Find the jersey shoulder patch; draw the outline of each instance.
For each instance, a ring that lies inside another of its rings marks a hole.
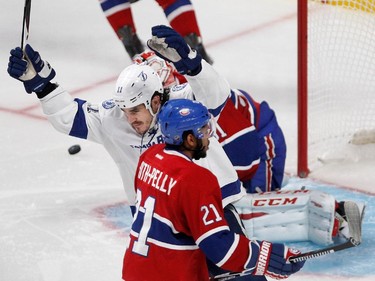
[[[183,89],[187,86],[187,83],[182,83],[184,84],[174,85],[171,89],[171,91],[179,91]]]
[[[110,109],[116,106],[115,101],[114,103],[113,99],[108,99],[110,100],[106,100],[102,102],[102,107],[106,109]]]
[[[171,88],[170,91],[169,96],[170,94],[170,99],[179,99],[177,98],[191,99],[191,100],[195,99],[194,96],[193,92],[191,88],[188,84],[189,83],[183,83],[185,84],[176,85]]]

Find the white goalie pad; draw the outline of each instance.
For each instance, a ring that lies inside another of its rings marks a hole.
[[[311,241],[320,245],[327,245],[333,243],[332,235],[335,219],[335,206],[336,202],[333,196],[319,191],[311,190],[295,190],[291,191],[279,191],[254,194],[248,194],[234,204],[244,224],[248,237],[275,242],[284,242]]]

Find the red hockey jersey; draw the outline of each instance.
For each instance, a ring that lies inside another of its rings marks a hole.
[[[137,191],[137,209],[130,234],[130,241],[124,257],[123,279],[127,281],[156,280],[164,281],[171,280],[208,280],[209,276],[206,261],[206,256],[216,264],[228,270],[237,271],[243,271],[249,256],[249,241],[245,236],[241,236],[230,231],[224,218],[220,189],[216,177],[208,170],[195,164],[184,155],[173,150],[164,149],[165,145],[161,144],[152,146],[141,156],[136,173],[135,184]]]

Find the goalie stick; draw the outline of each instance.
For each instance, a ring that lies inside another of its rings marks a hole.
[[[315,258],[336,252],[358,246],[362,240],[362,224],[364,212],[364,208],[360,211],[358,206],[355,202],[349,201],[344,202],[345,215],[346,219],[349,228],[349,232],[352,236],[344,243],[321,249],[311,251],[303,253],[293,257],[289,258],[289,262],[298,262],[305,261],[309,259]],[[250,272],[243,272],[239,273],[227,273],[215,276],[210,278],[210,280],[222,281],[229,280],[239,277],[251,274]]]
[[[23,22],[21,40],[21,49],[23,49],[24,42],[25,36],[25,27],[26,29],[26,40],[28,39],[29,35],[30,14],[31,10],[31,0],[25,0],[24,11],[23,18]]]
[[[309,259],[315,258],[343,250],[353,247],[357,246],[361,243],[360,242],[351,237],[350,239],[345,242],[341,244],[322,249],[311,251],[289,258],[290,263],[291,262],[296,262],[305,261]],[[248,272],[242,272],[240,273],[227,273],[220,275],[215,276],[210,278],[210,280],[220,281],[231,280],[235,278],[247,275],[248,275],[252,274]]]
[[[333,253],[338,251],[347,249],[353,247],[357,246],[362,242],[356,241],[352,236],[350,239],[345,242],[341,244],[332,246],[327,248],[316,250],[311,251],[289,258],[290,263],[291,262],[295,262],[306,261],[306,260],[322,256]]]

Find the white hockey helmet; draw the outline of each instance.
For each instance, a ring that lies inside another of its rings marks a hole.
[[[151,100],[156,92],[162,94],[163,92],[163,87],[160,78],[157,73],[154,69],[147,65],[140,65],[134,64],[125,68],[121,73],[118,78],[116,83],[116,87],[113,99],[116,105],[121,108],[131,108],[139,105],[144,104],[146,108],[152,113],[151,104]]]

